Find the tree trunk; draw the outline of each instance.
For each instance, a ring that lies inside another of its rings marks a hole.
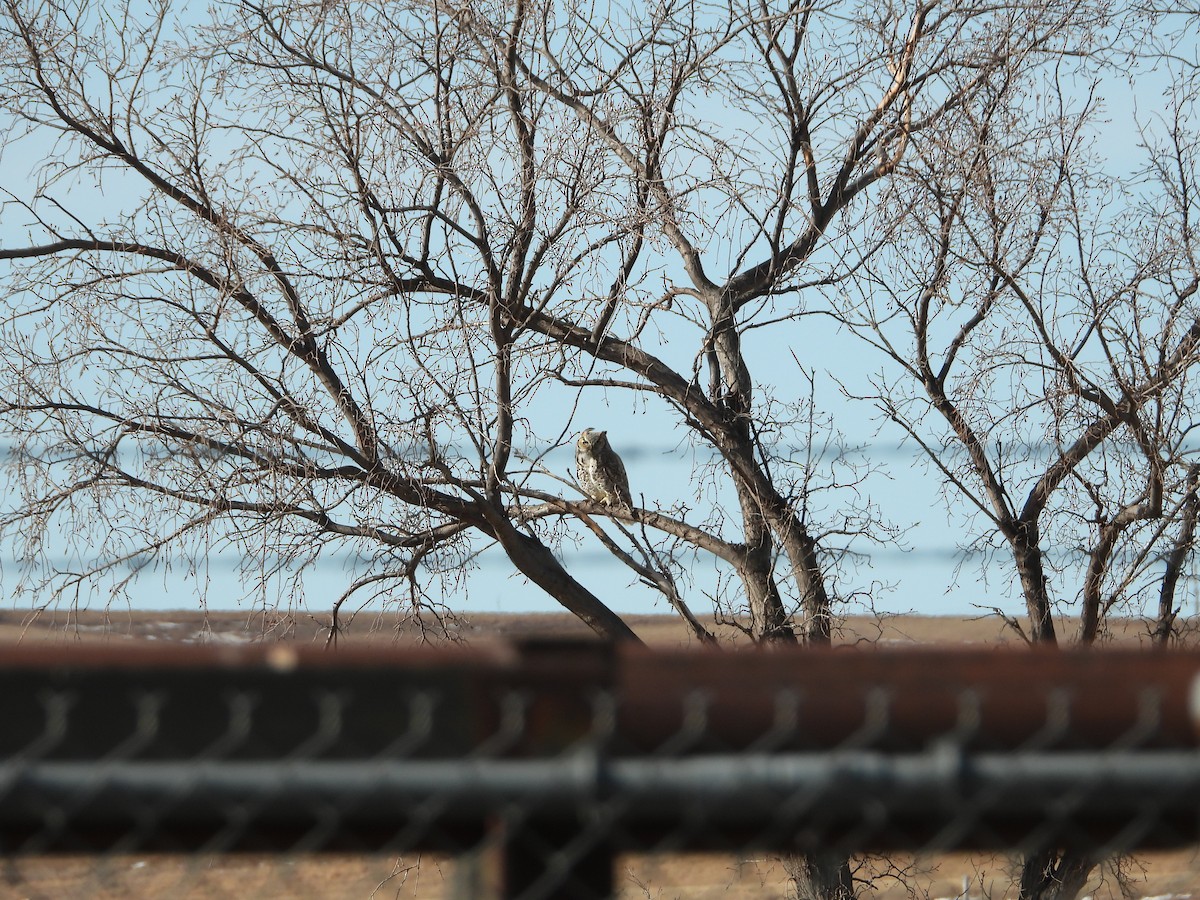
[[[760,524],[755,528],[758,545],[749,549],[744,569],[739,573],[746,588],[751,620],[752,634],[756,640],[769,644],[797,644],[796,635],[792,629],[772,572],[772,559],[773,545],[769,532]]]
[[[768,501],[744,473],[760,474],[754,455],[754,437],[750,424],[752,420],[753,384],[742,350],[731,299],[727,294],[717,292],[706,298],[713,320],[711,348],[712,376],[709,390],[713,403],[724,412],[729,435],[727,453],[734,464],[732,473],[741,509],[747,551],[745,565],[738,570],[746,590],[753,636],[763,643],[796,643],[796,636],[790,625],[772,570],[774,549],[774,541],[766,520],[764,504]]]
[[[1085,851],[1074,849],[1053,848],[1036,851],[1024,859],[1019,896],[1020,900],[1075,900],[1086,885],[1089,876],[1096,863],[1095,859]]]
[[[1057,638],[1051,608],[1049,594],[1036,522],[1019,522],[1009,538],[1020,579],[1030,624],[1030,638],[1036,644],[1057,645]]]
[[[831,602],[820,567],[817,544],[790,509],[782,508],[773,518],[773,525],[781,540],[792,566],[795,578],[801,594],[804,621],[801,627],[802,640],[806,645],[827,646],[831,644],[833,623]],[[783,506],[782,498],[777,498],[778,505]]]
[[[807,854],[794,856],[784,860],[784,866],[793,887],[797,900],[854,900],[855,894],[848,856],[842,852],[827,850],[815,850]]]
[[[1167,644],[1173,632],[1175,619],[1179,609],[1176,603],[1177,585],[1187,559],[1193,547],[1198,515],[1197,483],[1200,478],[1200,465],[1193,465],[1188,469],[1187,484],[1187,493],[1182,503],[1182,523],[1168,559],[1160,592],[1158,612],[1153,639],[1156,645],[1163,646]]]
[[[1084,581],[1079,642],[1086,645],[1093,644],[1099,636],[1102,618],[1102,593],[1104,577],[1107,571],[1112,552],[1123,529],[1111,523],[1105,523],[1100,525],[1096,543],[1092,550]]]

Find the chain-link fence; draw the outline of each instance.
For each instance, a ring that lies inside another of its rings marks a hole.
[[[297,650],[288,646],[58,649],[7,648],[0,657],[0,830],[5,896],[486,897],[781,897],[854,890],[877,896],[1063,896],[1075,881],[1094,896],[1142,895],[1166,884],[1181,895],[1200,880],[1189,849],[1200,840],[1200,770],[1193,690],[1200,654],[938,650],[735,653],[619,650],[588,642],[544,642],[473,650]],[[1045,885],[1030,876],[1038,859]]]

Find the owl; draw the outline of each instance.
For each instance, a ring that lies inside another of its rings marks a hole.
[[[577,480],[588,496],[609,506],[618,505],[632,511],[632,502],[628,479],[622,460],[610,446],[606,432],[587,427],[579,436],[576,449]]]

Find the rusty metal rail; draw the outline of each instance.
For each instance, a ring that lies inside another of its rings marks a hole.
[[[7,852],[93,851],[114,848],[322,850],[404,847],[462,851],[486,842],[500,849],[505,896],[517,896],[544,876],[543,855],[551,847],[595,896],[605,896],[614,852],[648,847],[801,850],[834,845],[855,850],[1008,846],[1034,832],[1042,842],[1121,848],[1192,844],[1200,841],[1200,756],[1194,719],[1200,654],[1184,653],[922,650],[741,653],[627,651],[587,642],[538,642],[470,650],[318,650],[280,645],[236,648],[107,646],[72,649],[0,648],[0,848]]]

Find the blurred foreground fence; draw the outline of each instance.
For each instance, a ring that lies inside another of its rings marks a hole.
[[[370,649],[329,652],[291,646],[8,648],[0,649],[0,850],[5,855],[134,852],[214,852],[439,851],[469,859],[454,891],[461,897],[609,897],[616,853],[715,850],[815,853],[912,850],[1085,848],[1091,855],[1193,845],[1200,841],[1200,754],[1197,749],[1200,655],[1184,653],[927,650],[736,653],[627,651],[584,642],[539,642],[472,650]]]

